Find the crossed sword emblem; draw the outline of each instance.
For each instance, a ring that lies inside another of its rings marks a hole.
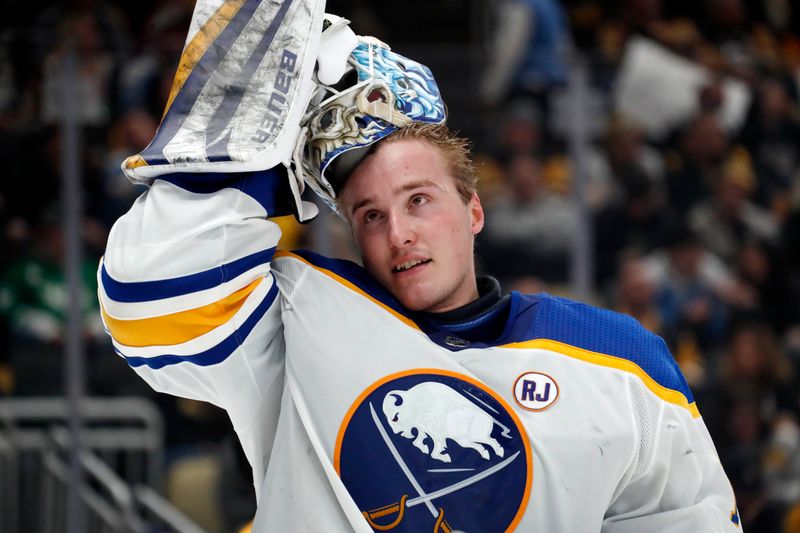
[[[371,402],[369,408],[374,423],[396,462],[417,493],[417,497],[408,500],[408,495],[403,495],[400,501],[371,511],[361,512],[372,528],[383,531],[392,529],[401,523],[406,509],[421,504],[426,506],[436,521],[433,532],[437,533],[441,530],[445,533],[449,533],[453,530],[444,518],[444,509],[440,506],[437,510],[431,502],[436,499],[463,489],[496,473],[505,468],[513,462],[521,452],[518,451],[503,461],[472,476],[448,486],[430,493],[426,493],[414,476],[392,442]],[[386,525],[380,525],[375,523],[374,519],[397,513],[397,516],[394,521]]]

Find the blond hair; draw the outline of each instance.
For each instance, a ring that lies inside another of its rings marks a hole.
[[[443,124],[435,124],[419,122],[414,122],[398,129],[380,141],[378,145],[406,139],[416,139],[426,141],[440,149],[449,161],[451,170],[455,179],[457,191],[465,204],[469,202],[477,187],[477,176],[470,151],[471,143],[466,139],[458,136],[452,132]]]

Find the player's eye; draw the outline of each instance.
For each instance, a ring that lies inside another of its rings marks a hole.
[[[397,422],[399,419],[399,414],[396,413],[393,418],[392,421],[393,422]]]
[[[413,195],[408,203],[412,206],[419,206],[423,205],[427,202],[427,198],[425,196],[421,195]]]
[[[378,212],[376,211],[368,211],[364,214],[363,219],[364,223],[368,223],[376,221],[380,216]]]

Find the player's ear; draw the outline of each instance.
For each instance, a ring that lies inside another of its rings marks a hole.
[[[471,220],[471,230],[473,235],[477,235],[482,229],[484,225],[484,212],[477,192],[473,192],[468,205],[470,210]]]

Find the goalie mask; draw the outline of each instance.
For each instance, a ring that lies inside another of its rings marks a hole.
[[[303,143],[302,162],[303,179],[332,209],[336,209],[336,193],[346,178],[369,151],[370,146],[403,126],[415,122],[442,124],[446,118],[444,102],[431,72],[426,66],[395,53],[385,44],[371,37],[360,37],[348,60],[348,71],[335,86],[320,85],[303,120],[299,143]]]

